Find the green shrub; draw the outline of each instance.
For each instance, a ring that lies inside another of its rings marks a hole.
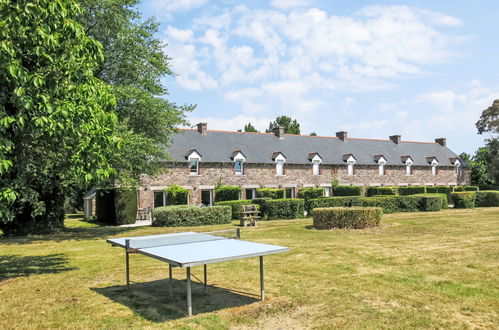
[[[166,197],[166,204],[167,206],[172,205],[188,205],[189,190],[178,185],[173,185],[165,189]]]
[[[271,199],[263,201],[263,205],[260,209],[263,216],[267,219],[288,219],[303,218],[305,209],[304,208],[304,199],[291,199]]]
[[[453,187],[447,186],[430,186],[426,187],[426,193],[432,193],[447,194],[449,198],[449,196],[453,189]]]
[[[426,194],[424,195],[418,195],[419,201],[419,207],[420,211],[440,211],[442,208],[444,195],[446,201],[446,195],[442,194]]]
[[[222,206],[200,207],[185,205],[181,205],[179,206],[168,206],[155,208],[153,211],[153,218],[152,225],[158,227],[198,226],[203,225],[223,224],[230,223],[232,219],[231,206]]]
[[[324,196],[324,189],[322,188],[304,188],[299,190],[298,195],[297,197],[300,198],[304,199],[305,207],[305,209],[309,214],[311,210],[310,205],[310,200],[317,198],[320,198]]]
[[[428,196],[436,196],[441,198],[441,209],[448,209],[449,201],[448,203],[448,198],[447,194],[443,193],[425,193],[427,194],[422,194],[412,195],[415,196],[419,196],[423,197]]]
[[[343,197],[325,197],[321,198],[313,199],[309,201],[309,210],[306,211],[313,214],[313,209],[317,208],[336,207],[343,207],[360,206],[360,201],[359,203],[360,196],[347,196]]]
[[[257,189],[257,198],[266,198],[277,199],[281,199],[285,198],[285,191],[284,189],[272,188],[261,188]]]
[[[366,197],[360,198],[360,202],[362,206],[367,207],[380,207],[384,209],[384,213],[405,212],[414,212],[419,211],[420,207],[420,198],[415,196],[386,196],[382,197],[376,196],[374,197]]]
[[[397,195],[398,193],[398,188],[396,187],[368,187],[367,192],[367,196],[384,195]]]
[[[252,204],[252,200],[237,200],[233,201],[228,201],[216,202],[215,205],[218,206],[230,206],[232,210],[232,219],[241,219],[241,206],[245,205],[249,205]]]
[[[403,187],[399,187],[398,190],[399,195],[407,195],[424,194],[426,191],[425,186],[401,186]]]
[[[340,185],[336,186],[333,186],[333,196],[360,196],[362,195],[363,187],[359,186],[349,186]]]
[[[477,207],[498,207],[499,205],[499,191],[480,191],[476,192],[476,201],[475,203]]]
[[[470,191],[465,191],[461,192],[455,192],[451,193],[451,197],[454,203],[454,208],[471,208],[475,207],[476,192]]]
[[[472,191],[477,191],[479,190],[478,186],[455,186],[453,190],[455,192]]]
[[[217,186],[215,189],[215,201],[228,201],[239,200],[241,195],[242,189],[242,188],[238,186],[233,186],[227,185],[225,186]]]
[[[479,191],[499,191],[499,185],[483,184],[485,185],[479,185]]]
[[[313,222],[314,227],[318,229],[344,228],[359,229],[379,226],[383,213],[383,209],[376,207],[354,207],[350,208],[346,207],[333,207],[331,208],[318,208],[314,209]]]

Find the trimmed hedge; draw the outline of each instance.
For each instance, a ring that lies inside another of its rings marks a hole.
[[[299,190],[298,195],[297,197],[300,198],[304,199],[305,207],[305,209],[309,214],[311,210],[310,205],[310,200],[317,198],[320,198],[324,196],[324,189],[322,188],[316,188],[310,187],[312,188],[304,188]]]
[[[180,206],[168,206],[155,208],[152,213],[153,217],[152,226],[161,227],[195,226],[206,225],[223,224],[230,223],[232,219],[231,206],[221,206],[201,207],[186,205],[182,205]]]
[[[166,204],[167,206],[172,205],[188,205],[189,190],[178,185],[173,185],[165,189],[166,197]]]
[[[135,189],[125,189],[127,188],[120,189],[116,188],[110,189],[102,189],[98,188],[96,191],[96,215],[97,221],[113,225],[132,224],[136,222],[137,214],[137,197]]]
[[[453,189],[453,187],[447,186],[429,186],[427,187],[426,188],[426,193],[432,193],[447,194],[448,198]]]
[[[257,196],[257,198],[266,198],[277,199],[281,199],[285,198],[285,189],[271,188],[260,188],[256,190]]]
[[[306,211],[313,214],[313,209],[317,208],[336,207],[344,207],[359,206],[361,205],[359,200],[361,196],[347,196],[343,197],[326,197],[309,200],[309,210]]]
[[[233,201],[226,201],[216,202],[215,205],[218,206],[230,206],[232,211],[232,219],[241,219],[241,206],[245,205],[249,205],[252,204],[252,200],[237,200]],[[257,207],[259,206],[258,204]]]
[[[398,187],[398,191],[399,195],[409,195],[422,194],[426,193],[426,187],[424,186],[400,186],[402,187]]]
[[[367,207],[383,207],[384,213],[405,212],[430,211],[439,211],[442,207],[443,201],[443,197],[439,195],[427,195],[429,196],[424,195],[396,196],[381,196],[359,198],[361,205]]]
[[[475,205],[478,207],[499,207],[499,191],[479,191],[477,192],[476,193],[476,198]]]
[[[419,196],[424,197],[428,196],[430,197],[434,196],[442,198],[441,199],[441,209],[448,209],[449,206],[448,195],[444,193],[438,193],[440,194],[434,193],[425,193],[427,194],[422,194],[412,195],[415,196]]]
[[[397,195],[398,193],[398,188],[396,187],[368,187],[367,192],[367,196],[384,195]]]
[[[304,199],[291,199],[274,199],[260,200],[256,203],[254,199],[252,204],[258,204],[261,206],[260,210],[263,217],[267,219],[288,219],[303,218],[305,209],[304,208]]]
[[[317,229],[345,228],[360,229],[379,226],[383,213],[383,209],[376,207],[354,207],[350,208],[346,207],[335,207],[331,208],[318,208],[314,209],[313,226]]]
[[[363,187],[359,186],[351,186],[340,185],[336,186],[333,186],[332,191],[333,189],[333,196],[361,196],[363,191]]]
[[[483,184],[485,185],[480,185],[478,186],[480,191],[499,191],[499,185]]]
[[[227,185],[225,186],[217,186],[215,189],[215,201],[219,202],[220,201],[230,201],[239,200],[240,197],[242,192],[242,188],[238,186],[233,186]]]
[[[444,195],[445,197],[445,204],[447,200],[446,195],[442,194],[436,195],[438,194],[426,194],[424,195],[419,195],[420,201],[419,203],[420,211],[427,211],[431,212],[432,211],[434,212],[439,211],[443,208],[444,200]]]
[[[454,208],[471,208],[475,207],[476,192],[470,191],[465,191],[461,192],[453,192],[451,193],[451,197],[454,203]]]
[[[471,191],[475,191],[475,192],[479,190],[479,187],[477,186],[455,186],[453,191],[456,192]]]

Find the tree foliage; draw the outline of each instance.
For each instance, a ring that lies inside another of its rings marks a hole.
[[[480,147],[473,156],[463,152],[459,157],[469,164],[471,168],[471,183],[475,185],[494,185],[499,184],[499,139],[496,138],[486,139],[486,144],[484,147]]]
[[[244,132],[253,132],[258,133],[258,129],[257,131],[256,129],[250,122],[244,126]]]
[[[269,128],[265,131],[268,133],[272,133],[274,129],[279,127],[280,126],[284,127],[284,133],[287,134],[300,134],[300,125],[297,121],[297,120],[287,116],[278,116],[274,122],[269,123]]]
[[[97,71],[97,77],[110,84],[117,101],[116,112],[119,120],[121,133],[126,136],[122,150],[114,156],[113,165],[116,170],[118,180],[122,183],[136,183],[141,174],[154,175],[163,168],[162,163],[167,156],[165,149],[172,134],[177,131],[176,127],[186,123],[185,112],[192,110],[194,106],[186,105],[180,106],[165,99],[167,91],[160,79],[173,74],[169,67],[169,58],[164,52],[165,44],[155,37],[159,24],[153,19],[143,20],[137,8],[140,0],[79,0],[86,11],[79,18],[87,34],[103,44],[104,59]]]
[[[114,172],[109,160],[120,144],[116,134],[117,118],[112,112],[116,103],[109,87],[93,75],[103,60],[101,45],[93,39],[86,36],[84,28],[75,21],[82,9],[74,0],[0,0],[0,190],[0,224],[8,234],[32,231],[45,231],[62,227],[64,218],[63,199],[69,183],[84,183],[107,178]]]
[[[476,126],[479,134],[487,132],[498,134],[499,132],[499,99],[493,100],[493,104],[483,111],[480,119],[476,122]]]

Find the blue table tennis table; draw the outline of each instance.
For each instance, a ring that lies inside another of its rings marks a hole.
[[[260,265],[260,299],[264,301],[264,275],[263,256],[291,251],[285,247],[240,240],[240,229],[227,230],[203,233],[187,232],[168,234],[106,239],[108,243],[125,249],[126,272],[126,279],[127,289],[129,289],[130,279],[130,263],[129,254],[138,253],[165,262],[169,264],[169,289],[170,297],[173,297],[172,278],[172,267],[186,268],[186,283],[188,316],[192,316],[191,273],[191,267],[203,265],[204,271],[204,287],[205,293],[207,288],[207,264],[254,257],[259,257]]]

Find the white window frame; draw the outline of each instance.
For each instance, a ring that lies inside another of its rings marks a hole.
[[[315,155],[312,159],[313,171],[313,175],[320,175],[320,169],[321,159],[319,155]]]
[[[160,206],[156,206],[156,202],[155,204],[156,199],[155,197],[156,193],[162,193],[163,207],[164,206],[166,206],[166,192],[163,190],[153,190],[153,208],[160,207],[162,207]]]
[[[245,190],[245,199],[248,199],[246,200],[251,199],[249,200],[256,198],[256,188],[244,188]],[[252,194],[252,197],[250,198],[248,198],[248,196],[246,192],[249,190],[251,190]]]
[[[412,170],[413,162],[411,158],[408,158],[405,163],[406,165],[406,176],[412,176],[413,174],[412,175]]]
[[[276,176],[284,176],[284,165],[286,161],[285,157],[281,154],[280,154],[275,158],[276,168]]]
[[[331,197],[332,193],[332,187],[330,186],[325,186],[327,187],[322,187],[324,190],[324,197]]]
[[[433,159],[431,163],[432,169],[432,176],[437,176],[438,174],[437,168],[438,166],[438,161],[435,159]]]
[[[381,157],[378,161],[378,171],[380,176],[384,176],[385,175],[385,171],[386,159],[383,157]]]
[[[199,175],[199,164],[201,160],[201,156],[195,151],[194,151],[189,155],[188,159],[189,165],[189,175]],[[194,161],[196,162],[196,169],[194,173],[191,168],[191,162],[195,162]]]
[[[460,173],[461,169],[461,164],[459,160],[457,160],[454,162],[455,172],[456,176],[460,176],[461,172]]]
[[[243,175],[244,171],[244,162],[245,161],[237,159],[239,160],[235,160],[234,165],[234,170],[236,175]],[[240,164],[240,168],[238,168],[238,164]]]
[[[351,156],[347,159],[347,174],[350,176],[354,176],[355,174],[354,170],[354,166],[356,163],[355,157]]]
[[[296,197],[296,188],[294,187],[287,187],[283,188],[285,189],[285,198],[288,198],[292,199]],[[288,189],[291,190],[291,197],[287,197],[287,193]]]

